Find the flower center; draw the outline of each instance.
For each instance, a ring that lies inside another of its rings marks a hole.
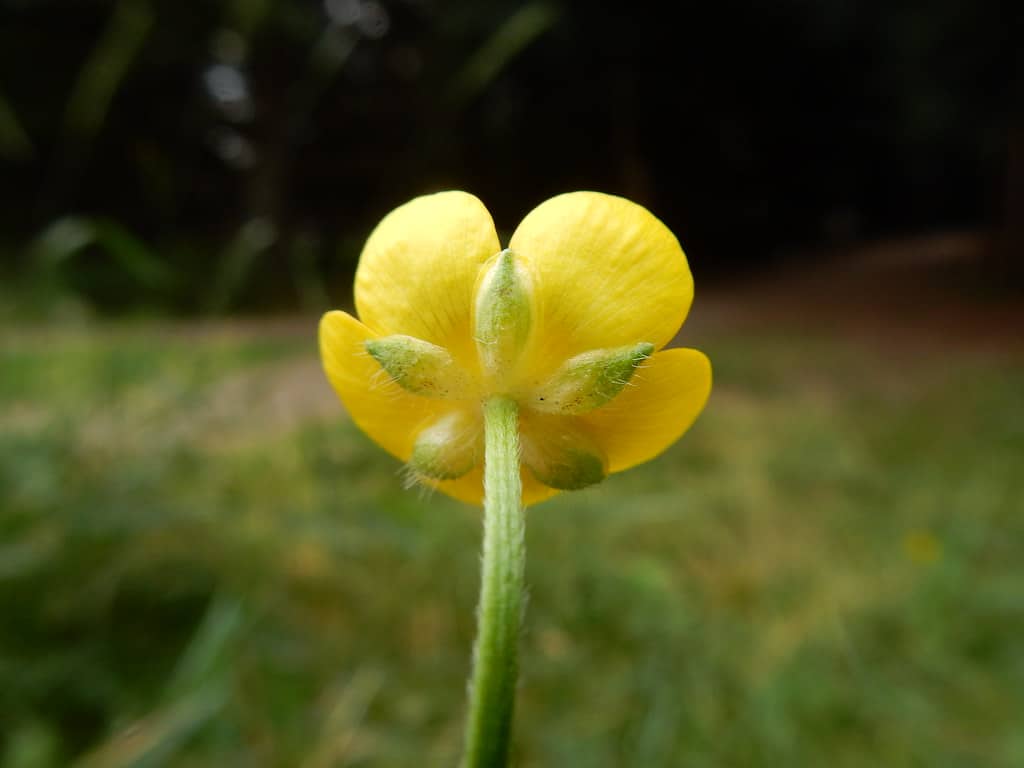
[[[465,475],[482,462],[482,403],[492,396],[510,396],[519,403],[523,463],[541,483],[560,490],[578,489],[599,482],[607,473],[607,459],[580,416],[606,404],[621,393],[639,366],[655,351],[652,344],[644,342],[617,348],[590,350],[555,365],[543,360],[528,369],[554,372],[540,376],[524,376],[535,329],[532,278],[526,263],[506,248],[482,267],[475,291],[473,331],[480,367],[478,378],[458,366],[447,348],[403,334],[366,341],[367,351],[395,383],[418,396],[449,401],[452,407],[418,433],[408,465],[418,476],[434,480],[451,480]]]

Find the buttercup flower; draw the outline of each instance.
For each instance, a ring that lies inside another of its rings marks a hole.
[[[562,490],[580,488],[657,456],[682,435],[701,411],[711,390],[711,365],[704,354],[694,349],[662,349],[679,330],[693,299],[693,284],[684,253],[674,235],[645,208],[621,198],[593,192],[563,193],[528,213],[503,251],[489,213],[475,196],[455,191],[419,197],[393,211],[374,230],[364,248],[354,282],[357,319],[342,311],[327,312],[320,324],[320,347],[326,374],[357,426],[389,452],[407,464],[417,478],[460,500],[479,504],[483,497],[483,403],[495,394],[513,398],[519,406],[523,503],[536,503]]]

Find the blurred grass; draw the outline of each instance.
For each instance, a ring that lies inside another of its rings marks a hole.
[[[1024,764],[1024,530],[1021,458],[1024,436],[1024,365],[1019,360],[957,352],[880,351],[807,333],[717,336],[702,344],[715,360],[717,387],[707,412],[688,436],[656,462],[531,510],[528,530],[528,604],[515,750],[519,766],[802,766],[1012,766]],[[3,332],[0,347],[0,766],[356,766],[453,765],[459,750],[477,584],[479,523],[476,510],[402,489],[397,466],[349,424],[318,374],[311,324],[306,334],[248,332],[228,326],[196,331],[143,325]]]

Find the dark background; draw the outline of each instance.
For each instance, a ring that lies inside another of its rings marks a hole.
[[[93,310],[202,311],[320,308],[344,296],[363,238],[384,213],[417,193],[460,187],[481,196],[506,235],[532,206],[560,191],[585,188],[621,194],[644,203],[678,232],[700,278],[718,278],[801,258],[822,260],[837,245],[919,233],[969,230],[985,236],[980,268],[993,284],[1020,270],[1012,224],[1021,220],[1021,28],[1015,2],[883,2],[840,0],[658,4],[642,3],[301,0],[226,0],[222,2],[4,0],[0,5],[0,266],[8,279],[30,282],[20,296],[74,295]]]

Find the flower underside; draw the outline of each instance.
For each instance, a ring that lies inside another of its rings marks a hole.
[[[482,459],[483,431],[481,404],[489,397],[498,395],[513,398],[520,408],[522,463],[540,483],[558,490],[577,490],[601,481],[608,473],[607,456],[576,417],[594,410],[613,400],[628,384],[636,369],[654,352],[654,345],[648,342],[608,349],[590,350],[554,365],[539,366],[550,370],[542,376],[521,363],[530,345],[534,316],[530,275],[526,261],[507,248],[482,267],[474,296],[473,336],[476,346],[478,374],[464,370],[445,347],[401,333],[365,341],[365,348],[391,380],[412,395],[445,401],[448,406],[418,431],[408,463],[417,476],[434,480],[450,480],[462,477],[477,467]]]
[[[697,349],[664,348],[679,330],[693,298],[693,284],[684,253],[674,235],[647,210],[622,198],[591,192],[566,193],[544,202],[523,219],[503,251],[489,213],[477,197],[454,191],[419,197],[390,212],[371,234],[360,258],[354,291],[357,317],[341,311],[328,312],[321,321],[320,344],[326,374],[358,427],[411,469],[413,476],[451,496],[476,504],[483,499],[483,404],[496,397],[513,399],[518,406],[523,504],[535,504],[563,489],[580,488],[655,457],[680,437],[698,416],[711,390],[711,366]]]

